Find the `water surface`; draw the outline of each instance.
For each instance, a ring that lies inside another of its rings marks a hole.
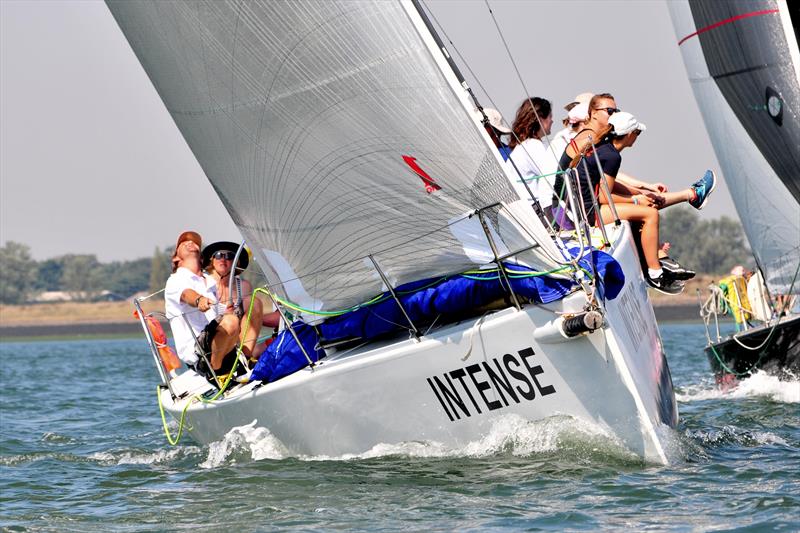
[[[555,418],[531,424],[512,418],[501,420],[487,438],[457,450],[423,442],[380,446],[358,457],[293,457],[262,427],[244,427],[233,431],[222,441],[201,447],[186,439],[173,448],[164,439],[155,395],[156,373],[143,339],[72,340],[0,344],[0,526],[13,531],[92,531],[217,530],[270,531],[275,529],[422,530],[629,530],[646,528],[679,531],[721,529],[800,531],[800,382],[780,382],[766,375],[756,375],[728,393],[716,389],[702,350],[705,343],[702,324],[666,324],[662,330],[679,402],[682,423],[670,438],[672,463],[667,467],[642,465],[603,437],[569,419]]]

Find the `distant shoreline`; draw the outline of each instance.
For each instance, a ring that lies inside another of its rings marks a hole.
[[[134,337],[143,335],[141,325],[132,315],[132,308],[129,303],[124,303],[127,310],[128,320],[109,321],[107,314],[105,320],[65,323],[63,315],[55,317],[61,320],[56,323],[52,315],[47,317],[43,315],[40,323],[27,320],[21,323],[6,324],[8,312],[14,310],[9,306],[4,306],[0,311],[0,342],[7,342],[31,339],[51,338],[114,337]],[[685,298],[680,302],[672,302],[659,298],[653,302],[656,318],[662,322],[687,321],[700,321],[698,303],[688,303]],[[92,306],[97,304],[82,304],[88,306]]]

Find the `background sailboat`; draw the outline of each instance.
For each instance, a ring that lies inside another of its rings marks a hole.
[[[683,2],[670,2],[669,7],[690,82],[758,267],[768,290],[766,306],[755,301],[747,312],[764,320],[763,326],[750,329],[726,339],[709,339],[707,354],[717,375],[742,376],[761,368],[800,371],[800,317],[784,305],[800,292],[800,123],[800,58],[797,41],[797,11],[791,12],[784,0],[746,0],[718,1],[690,0]]]

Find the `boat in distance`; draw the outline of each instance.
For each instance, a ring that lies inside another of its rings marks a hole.
[[[708,342],[705,353],[719,383],[730,383],[761,370],[789,379],[800,377],[800,191],[800,54],[797,41],[798,13],[789,9],[786,0],[739,0],[731,2],[688,0],[668,4],[690,83],[756,262],[756,272],[747,278],[741,273],[721,280],[720,286],[710,286],[711,294],[703,306]],[[718,315],[731,314],[737,323],[737,332],[727,336],[720,335]]]

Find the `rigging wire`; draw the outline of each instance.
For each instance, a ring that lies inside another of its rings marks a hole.
[[[488,0],[483,0],[490,14],[496,29],[506,51],[508,57],[512,64],[525,93],[527,100],[531,99],[530,93],[519,70],[506,40]],[[559,157],[552,148],[548,134],[542,130],[549,149],[557,161],[559,161]],[[535,116],[541,126],[541,118],[533,105],[531,106]],[[563,170],[559,165],[559,170]]]
[[[421,3],[451,47],[453,51],[470,74],[486,97],[491,105],[496,109],[499,107],[489,92],[481,82],[480,79],[472,69],[469,63],[447,33],[444,27],[424,0],[420,0]],[[498,31],[516,72],[528,100],[531,98],[527,88],[512,57],[498,24],[495,19],[495,25]],[[538,199],[534,197],[527,185],[526,180],[521,174],[514,163],[509,159],[520,180],[526,185],[526,188],[531,196],[531,200],[538,203]],[[533,161],[532,157],[520,139],[512,129],[510,135],[517,141],[517,145],[523,149],[529,160]],[[555,231],[553,223],[549,221],[545,225],[552,233],[553,238],[560,242],[560,237]],[[555,186],[546,179],[545,182],[555,196],[556,195]],[[558,248],[563,252],[566,246],[562,241]],[[482,108],[475,98],[473,93],[473,97],[477,106]],[[538,113],[534,110],[538,121],[541,123]],[[561,259],[566,259],[571,262],[573,261],[565,256]],[[558,157],[553,153],[553,155],[558,162]],[[545,137],[549,146],[549,138]],[[559,171],[563,171],[558,164]],[[491,17],[494,19],[493,12]]]

